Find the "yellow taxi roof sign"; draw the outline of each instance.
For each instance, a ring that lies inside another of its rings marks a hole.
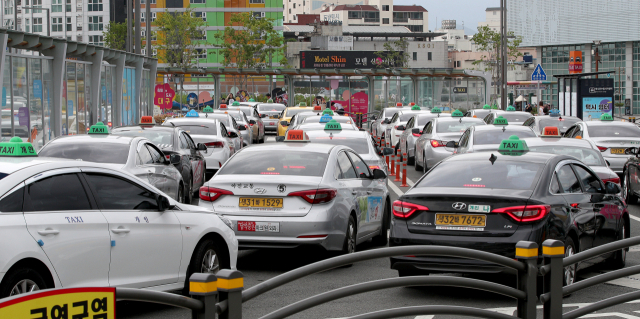
[[[31,143],[23,142],[20,137],[14,136],[8,142],[4,142],[0,143],[0,157],[28,157],[37,156],[37,153],[33,147]]]
[[[286,136],[285,141],[308,142],[309,138],[307,134],[302,130],[292,130],[288,131]]]
[[[542,131],[541,137],[561,137],[560,134],[558,127],[554,126],[548,126],[543,128],[543,133]]]

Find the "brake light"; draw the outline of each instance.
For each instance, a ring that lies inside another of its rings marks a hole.
[[[422,131],[418,132],[420,133],[413,133],[412,132],[413,136],[418,137],[420,137],[422,133]]]
[[[419,211],[426,211],[430,210],[427,207],[411,203],[400,201],[398,200],[393,203],[392,208],[393,215],[398,218],[407,218],[411,216],[414,212]]]
[[[598,149],[602,152],[606,151],[608,149],[607,147],[597,146]]]
[[[245,129],[248,129],[249,128],[246,124],[244,125]],[[252,123],[251,126],[253,125]]]
[[[201,200],[213,202],[223,195],[234,195],[233,192],[226,190],[215,188],[204,186],[202,186],[199,191],[199,196]]]
[[[537,221],[543,219],[549,213],[550,209],[550,205],[528,205],[526,206],[520,206],[499,208],[492,211],[492,213],[505,213],[509,215],[513,220],[520,222],[528,222]]]
[[[218,142],[213,142],[203,143],[209,148],[223,148],[224,146],[224,142],[220,141],[216,141]]]
[[[431,142],[430,142],[432,147],[436,148],[437,147],[445,147],[446,143],[445,143],[442,141],[435,140],[431,140]]]
[[[337,190],[333,189],[316,189],[314,190],[308,190],[289,193],[287,196],[295,196],[300,197],[304,200],[311,204],[318,204],[325,203],[329,202],[337,196]]]
[[[605,183],[607,182],[611,182],[615,183],[620,184],[620,182],[621,182],[619,177],[616,177],[614,178],[605,179],[601,180]]]

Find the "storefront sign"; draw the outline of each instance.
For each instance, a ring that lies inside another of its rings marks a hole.
[[[54,289],[41,291],[4,299],[0,304],[0,318],[30,319],[35,318],[88,318],[115,319],[115,288],[67,288],[65,289]]]
[[[614,114],[613,100],[614,90],[614,83],[613,79],[581,79],[580,84],[580,88],[582,107],[582,119],[585,121],[594,120],[598,120],[602,114],[607,113],[613,116]]]
[[[392,65],[394,61],[386,61],[376,55],[376,51],[300,51],[300,68],[317,68],[321,69],[346,68],[374,68],[380,65]]]
[[[582,73],[583,67],[582,60],[583,60],[581,51],[570,51],[569,73],[572,74]]]
[[[175,96],[175,92],[167,82],[163,84],[159,84],[155,86],[154,104],[159,106],[162,109],[171,109],[173,105],[173,100]]]
[[[453,93],[467,93],[467,87],[454,87],[453,89]]]

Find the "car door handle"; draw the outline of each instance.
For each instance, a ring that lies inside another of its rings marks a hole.
[[[44,230],[38,231],[38,235],[39,234],[43,236],[50,235],[55,235],[59,234],[59,232],[58,230],[50,229],[46,229]]]
[[[112,229],[111,231],[116,234],[125,233],[129,233],[130,231],[130,229],[122,228],[114,228],[116,229]]]

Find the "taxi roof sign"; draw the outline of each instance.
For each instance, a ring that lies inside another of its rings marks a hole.
[[[211,106],[207,106],[203,108],[202,112],[205,113],[213,113],[213,108]]]
[[[220,104],[219,109],[227,109],[227,104]]]
[[[612,116],[611,115],[607,113],[603,113],[600,118],[600,121],[612,121],[614,120]]]
[[[314,105],[313,111],[322,111],[322,107],[320,105],[316,105],[315,107]]]
[[[184,116],[187,117],[199,117],[199,115],[195,110],[191,110]]]
[[[438,107],[434,107],[429,111],[432,113],[442,113],[441,109]]]
[[[501,116],[498,116],[498,117],[494,119],[494,125],[508,125],[508,123],[507,119]]]
[[[307,134],[302,130],[291,130],[287,132],[287,133],[285,141],[287,141],[308,142],[309,138]]]
[[[269,99],[268,98],[267,103],[273,103],[273,99]]]
[[[341,125],[340,123],[333,119],[326,123],[324,130],[342,130]]]
[[[402,107],[403,106],[402,103],[398,102],[397,104],[396,102],[396,107]]]
[[[7,142],[0,142],[0,157],[32,157],[37,157],[37,153],[33,147],[31,143],[23,142],[20,137],[14,136]]]
[[[514,107],[511,105],[509,105],[506,109],[507,112],[512,112],[516,111],[515,107]]]
[[[411,108],[411,110],[417,111],[421,110],[419,106],[417,105],[413,105]]]
[[[451,115],[451,117],[464,117],[464,114],[459,110],[455,110]]]
[[[549,116],[552,117],[560,117],[560,111],[556,109],[551,109],[553,110],[549,110]]]
[[[554,126],[547,126],[546,128],[545,126],[541,135],[543,137],[561,137],[558,127]]]
[[[232,104],[232,106],[240,106],[240,102],[238,101],[234,101]]]
[[[410,106],[412,106],[417,105],[413,102],[411,102],[407,105]]]
[[[328,115],[327,114],[331,116],[335,115],[334,114],[334,112],[330,109],[325,109],[322,114],[324,115]]]
[[[328,114],[323,114],[325,115],[322,115],[319,121],[319,123],[327,123],[331,121],[332,119],[333,121],[333,117]]]
[[[508,139],[502,140],[498,149],[499,152],[504,155],[508,155],[517,156],[521,155],[529,150],[527,145],[525,141],[519,139],[519,137],[515,135],[511,135]]]
[[[87,134],[109,134],[108,126],[106,125],[102,122],[97,122],[97,123],[91,126]]]
[[[487,104],[486,103],[483,107],[483,109],[487,110],[485,109],[491,109],[491,106]]]
[[[139,123],[141,125],[155,125],[156,123],[154,118],[152,117],[154,116],[142,116]]]
[[[255,99],[251,98],[247,101],[250,102],[255,102]]]
[[[306,102],[301,102],[297,105],[300,106],[307,106]]]

